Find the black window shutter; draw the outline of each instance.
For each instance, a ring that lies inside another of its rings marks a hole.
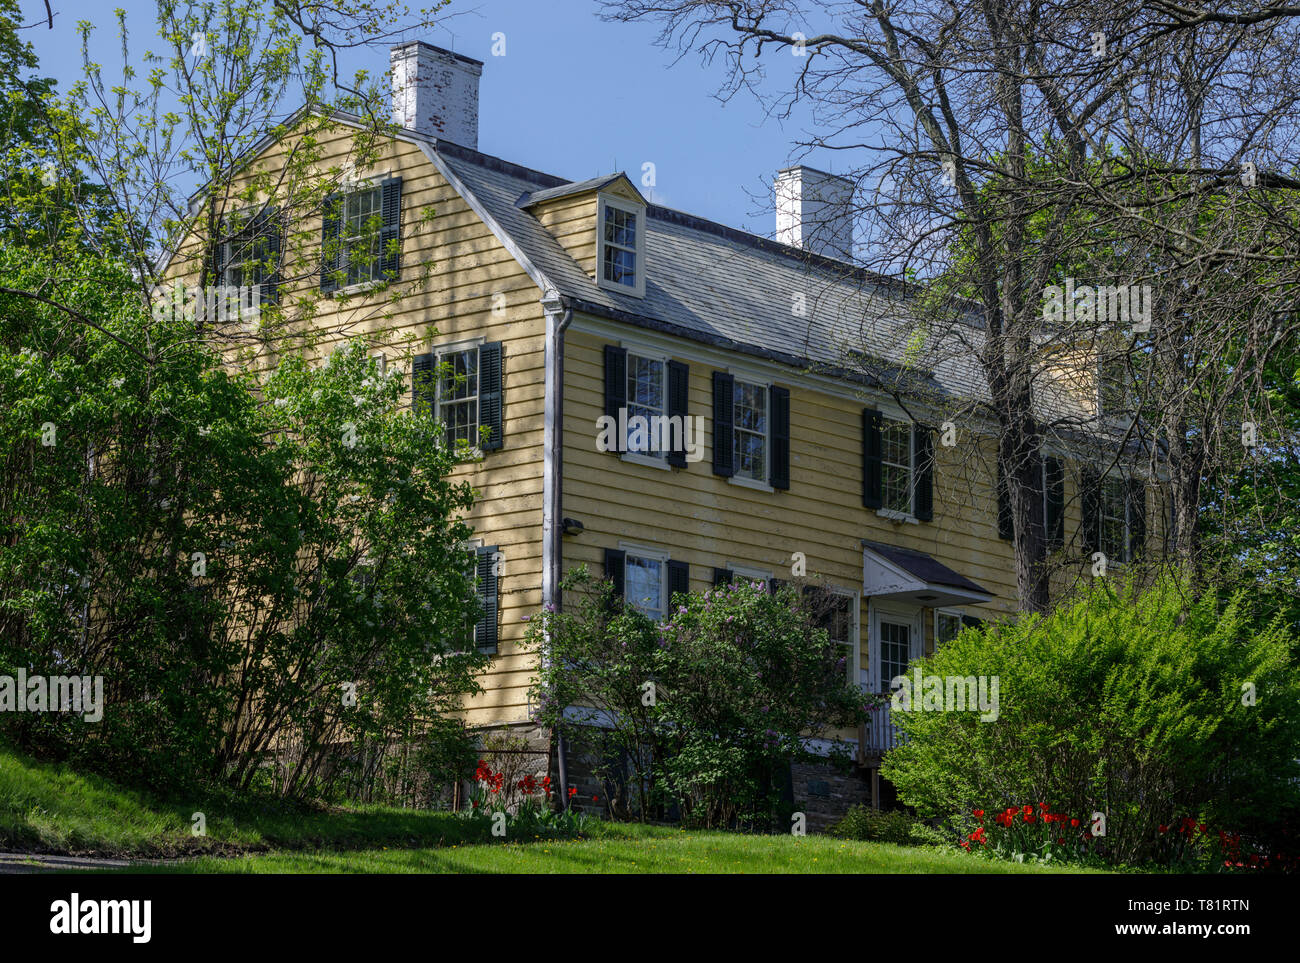
[[[621,598],[624,594],[624,584],[625,552],[621,550],[606,548],[604,555],[604,567],[605,577],[612,582],[614,595]]]
[[[729,478],[734,475],[733,448],[733,411],[734,377],[727,372],[714,371],[713,376],[713,473]]]
[[[790,485],[790,392],[785,387],[772,386],[769,391],[770,395],[771,427],[771,462],[770,483],[774,489],[788,490]]]
[[[618,421],[620,409],[626,408],[627,394],[627,353],[625,349],[616,345],[606,345],[604,349],[605,405],[605,414]],[[626,444],[626,438],[618,438],[616,450],[622,451]]]
[[[715,567],[713,570],[713,583],[714,587],[728,584],[732,581],[734,574],[731,570],[724,568],[719,568]]]
[[[1010,541],[1014,536],[1014,526],[1008,485],[1001,464],[1000,458],[995,458],[996,476],[997,524],[998,538]]]
[[[1082,515],[1081,532],[1085,551],[1090,554],[1100,551],[1100,487],[1101,481],[1099,473],[1090,468],[1083,468],[1081,475],[1080,498]]]
[[[773,577],[769,579],[769,592],[773,595],[777,594],[789,583],[785,580]]]
[[[481,450],[500,450],[503,446],[503,352],[502,342],[487,342],[480,345],[478,367],[479,413],[479,426],[491,429],[486,439],[480,441]]]
[[[493,654],[497,652],[499,629],[498,593],[498,577],[494,572],[497,546],[482,547],[477,550],[477,570],[478,596],[482,611],[482,617],[475,627],[475,643],[480,650]]]
[[[862,417],[863,429],[863,506],[878,509],[883,506],[882,483],[882,417],[879,411],[872,409],[863,409]]]
[[[933,517],[933,443],[930,426],[917,423],[913,427],[913,450],[915,471],[914,482],[913,514],[919,521],[931,521]]]
[[[984,625],[984,620],[971,615],[961,614],[961,623],[963,627],[973,627],[978,628]]]
[[[387,178],[381,185],[381,210],[382,224],[380,236],[380,269],[382,277],[389,281],[398,280],[401,272],[401,209],[402,177]]]
[[[320,288],[322,292],[332,292],[338,288],[338,274],[341,256],[340,222],[342,195],[334,192],[326,197],[322,208],[321,273]]]
[[[281,268],[282,238],[285,223],[275,208],[268,208],[263,211],[259,231],[266,239],[265,255],[269,272],[266,279],[260,286],[260,300],[266,303],[279,304],[279,289],[282,278]]]
[[[414,356],[412,370],[412,408],[415,413],[421,415],[431,415],[435,396],[437,368],[437,358],[431,353]]]
[[[671,603],[675,594],[689,594],[689,564],[686,562],[670,560],[667,564],[668,592],[668,598]]]
[[[1064,542],[1064,466],[1060,459],[1048,456],[1045,460],[1045,519],[1048,550],[1060,549]]]
[[[667,364],[668,383],[667,412],[670,418],[677,419],[675,423],[682,425],[681,448],[675,448],[667,453],[666,460],[673,467],[686,468],[685,436],[688,402],[689,366],[683,363],[671,360]]]
[[[1146,534],[1146,491],[1144,481],[1138,477],[1128,480],[1127,502],[1129,537],[1128,556],[1130,560],[1143,552]]]

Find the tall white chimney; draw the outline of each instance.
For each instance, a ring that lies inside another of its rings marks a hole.
[[[852,198],[854,185],[851,180],[805,166],[795,166],[779,171],[775,181],[776,238],[778,242],[808,250],[826,256],[847,261],[852,259]]]
[[[483,62],[419,41],[413,41],[393,46],[390,52],[392,79],[392,113],[395,124],[425,135],[477,150],[478,120],[478,89]]]

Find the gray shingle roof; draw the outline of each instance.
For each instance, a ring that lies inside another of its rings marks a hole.
[[[518,205],[602,186],[620,175],[573,183],[445,142],[436,142],[433,149],[532,262],[578,309],[806,368],[863,372],[884,382],[968,398],[987,398],[987,389],[969,343],[955,344],[950,352],[925,351],[933,371],[910,370],[904,359],[918,323],[908,313],[899,285],[855,267],[653,204],[647,209],[645,296],[640,298],[599,287],[530,212]],[[871,360],[869,365],[853,361],[849,353],[862,350]],[[979,332],[963,324],[963,338],[979,339]],[[805,317],[794,309],[801,298]]]
[[[886,559],[924,583],[952,587],[993,596],[993,593],[949,568],[926,553],[863,539],[862,545]]]

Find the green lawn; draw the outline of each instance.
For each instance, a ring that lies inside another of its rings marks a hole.
[[[1061,871],[992,861],[931,847],[901,847],[889,844],[845,841],[823,837],[746,836],[728,833],[683,831],[660,827],[613,827],[605,835],[587,840],[513,842],[451,846],[436,849],[370,850],[351,852],[279,852],[226,859],[203,858],[160,870],[166,872],[221,873],[519,873],[524,874],[689,873],[856,873],[1040,873]]]
[[[251,872],[256,873],[939,873],[1048,872],[1044,868],[991,862],[953,850],[843,841],[824,837],[754,836],[591,821],[587,840],[493,839],[488,823],[450,814],[376,806],[308,810],[269,800],[248,801],[214,797],[164,802],[66,767],[37,762],[0,746],[0,851],[131,857],[190,857],[175,865],[141,866],[132,871],[175,873]],[[197,838],[190,830],[194,811],[206,814],[207,835]]]
[[[74,772],[66,766],[37,762],[0,745],[0,850],[86,855],[159,857],[256,851],[277,848],[313,848],[350,849],[406,846],[432,847],[491,839],[486,826],[443,813],[379,806],[312,808],[288,805],[273,799],[238,800],[230,796],[161,801],[143,793],[123,788],[97,776]],[[192,814],[201,811],[206,818],[206,836],[192,834]]]

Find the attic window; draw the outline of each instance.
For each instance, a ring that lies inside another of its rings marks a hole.
[[[643,260],[644,242],[644,209],[637,205],[601,195],[600,199],[598,278],[600,286],[639,296],[644,294]]]

